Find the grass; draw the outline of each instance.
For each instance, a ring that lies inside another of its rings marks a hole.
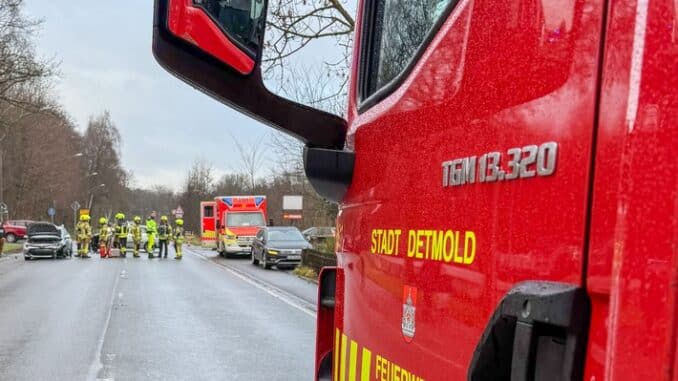
[[[9,254],[14,253],[21,252],[23,245],[20,243],[5,243],[3,247],[3,254]]]
[[[304,266],[297,266],[293,271],[294,274],[300,277],[307,279],[313,280],[317,280],[318,276],[318,275],[314,269],[310,267]]]
[[[335,251],[335,239],[333,238],[328,238],[326,239],[322,239],[317,241],[313,243],[314,249],[320,252],[325,253],[334,253]]]

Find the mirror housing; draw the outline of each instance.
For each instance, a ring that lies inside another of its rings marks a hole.
[[[227,31],[229,24],[221,24],[203,7],[212,0],[155,0],[153,38],[153,53],[159,64],[172,74],[193,87],[221,102],[269,126],[295,137],[304,143],[306,151],[318,149],[335,151],[337,156],[346,157],[354,154],[343,151],[348,123],[341,117],[288,100],[272,93],[266,88],[262,78],[261,61],[264,39],[263,29],[268,4],[268,0],[250,0],[262,4],[259,10],[261,16],[254,21],[261,30],[253,34],[257,38],[245,44]],[[350,171],[352,176],[352,160],[342,160],[336,176],[331,172],[332,166],[325,163],[319,165],[311,161],[317,156],[304,153],[306,172],[310,182],[319,194],[326,199],[337,202],[341,201],[350,181],[345,164],[351,163]]]

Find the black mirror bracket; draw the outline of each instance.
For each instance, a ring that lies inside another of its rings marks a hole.
[[[355,154],[348,151],[305,146],[304,151],[304,167],[306,176],[313,187],[320,196],[330,201],[338,203],[342,200],[352,180],[355,160]]]

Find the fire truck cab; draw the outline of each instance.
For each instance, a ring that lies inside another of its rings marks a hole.
[[[215,232],[215,242],[217,250],[222,256],[233,255],[250,255],[252,242],[259,228],[266,225],[267,217],[266,196],[221,196],[215,198],[214,201],[201,203],[203,219],[203,232],[209,231],[210,226],[214,226]],[[203,217],[210,214],[209,209],[215,210],[211,217]]]
[[[210,0],[156,0],[153,51],[158,61],[173,74],[220,101],[305,142],[305,173],[319,194],[340,204],[337,225],[337,267],[325,269],[319,276],[315,379],[351,380],[677,380],[678,304],[678,159],[678,3],[674,0],[533,0],[511,1],[465,0],[359,0],[346,118],[317,111],[270,93],[263,84],[261,67],[266,13],[255,0],[246,29],[217,20],[204,5]]]

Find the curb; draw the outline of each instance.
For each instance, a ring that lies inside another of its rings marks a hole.
[[[18,260],[23,255],[20,253],[11,253],[9,254],[2,254],[0,257],[0,263],[2,263],[13,260]]]

